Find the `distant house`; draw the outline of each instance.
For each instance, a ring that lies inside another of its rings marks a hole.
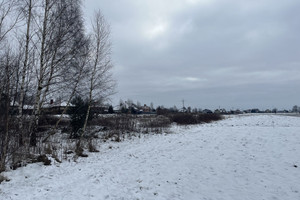
[[[212,111],[208,109],[204,109],[202,112],[202,113],[209,114],[214,113]]]
[[[227,113],[226,109],[222,108],[224,109],[220,109],[221,114],[227,114]]]
[[[243,112],[238,109],[234,111],[233,110],[233,114],[243,114]]]
[[[267,109],[266,108],[265,113],[271,113],[273,112],[269,109]]]
[[[188,108],[184,107],[180,109],[179,108],[179,112],[183,112],[183,113],[187,112],[187,109]]]
[[[143,104],[145,105],[141,107],[142,112],[145,113],[150,113],[151,112],[151,108],[145,104]]]
[[[222,112],[218,109],[217,108],[214,112],[214,113],[219,114]]]
[[[251,113],[259,113],[261,111],[258,109],[251,109]]]
[[[50,101],[45,103],[42,107],[42,113],[45,114],[62,114],[64,110],[67,106],[67,102],[57,101],[56,101],[52,99]],[[73,105],[68,105],[71,106]]]
[[[289,111],[287,110],[281,110],[277,111],[277,113],[289,113]]]
[[[30,115],[33,113],[34,106],[32,105],[23,105],[23,114]]]
[[[33,112],[34,106],[32,105],[23,105],[23,109],[22,113],[26,115],[31,115]],[[10,110],[11,114],[16,114],[20,111],[18,111],[19,106],[18,102],[11,102],[10,105]]]
[[[224,109],[216,109],[214,112],[214,113],[219,114],[227,114],[227,111]]]

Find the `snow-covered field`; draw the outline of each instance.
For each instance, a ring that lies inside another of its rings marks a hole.
[[[231,116],[225,120],[210,124],[185,127],[172,127],[173,134],[151,135],[140,138],[136,138],[119,143],[106,143],[99,146],[100,153],[90,153],[88,158],[80,158],[77,163],[64,161],[63,163],[46,167],[41,164],[34,164],[3,174],[12,180],[0,184],[0,199],[6,200],[11,199],[51,199],[55,200],[64,199],[76,200],[81,199],[141,199],[225,200],[300,200],[300,117],[268,115],[252,115],[250,116]]]

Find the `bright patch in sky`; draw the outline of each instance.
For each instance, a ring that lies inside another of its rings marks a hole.
[[[148,27],[148,29],[146,31],[146,37],[149,39],[154,39],[164,34],[165,32],[166,34],[167,28],[167,23],[164,22],[160,22],[152,26]]]
[[[200,81],[200,79],[195,77],[185,77],[184,80],[187,81],[192,82],[196,82]]]
[[[199,4],[206,5],[211,4],[215,1],[213,0],[186,0],[187,3],[192,4]]]

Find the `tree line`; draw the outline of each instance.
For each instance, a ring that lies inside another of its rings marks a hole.
[[[96,11],[91,21],[91,30],[87,32],[82,10],[82,0],[0,0],[0,141],[0,172],[5,170],[6,162],[9,162],[11,154],[20,150],[28,151],[38,145],[38,130],[43,108],[47,106],[47,102],[54,98],[59,98],[67,104],[60,117],[42,141],[46,141],[51,135],[55,134],[63,115],[67,113],[68,108],[73,98],[77,95],[87,100],[86,116],[80,136],[84,136],[90,110],[93,105],[102,103],[113,93],[115,84],[110,70],[113,66],[111,58],[111,48],[110,27],[100,11]],[[23,113],[25,105],[33,105],[33,113],[29,116]],[[11,107],[17,107],[17,111],[12,112]]]

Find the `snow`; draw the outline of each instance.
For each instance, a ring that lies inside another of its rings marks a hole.
[[[79,158],[76,162],[68,161],[50,166],[44,166],[40,163],[4,173],[12,181],[0,183],[0,199],[62,199],[66,200],[81,199],[154,199],[165,200],[169,199],[206,200],[300,200],[300,117],[269,115],[243,115],[241,116],[231,116],[222,121],[202,125],[181,127],[173,125],[171,134],[147,135],[118,143],[108,143],[100,144],[100,153],[89,153],[89,158]]]

